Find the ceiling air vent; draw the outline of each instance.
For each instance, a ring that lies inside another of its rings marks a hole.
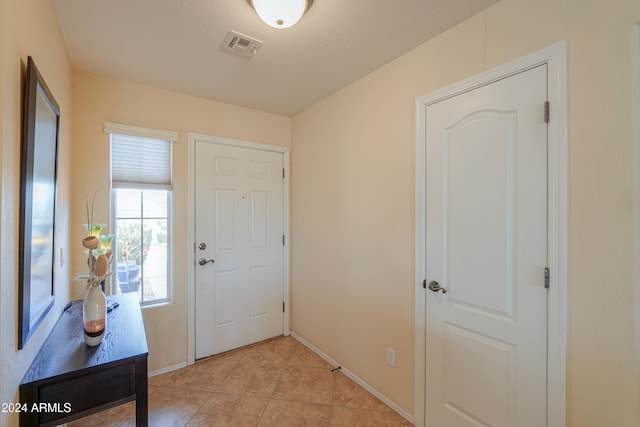
[[[221,46],[222,49],[236,54],[248,57],[252,57],[262,45],[262,42],[258,40],[234,31],[230,31],[227,35]]]

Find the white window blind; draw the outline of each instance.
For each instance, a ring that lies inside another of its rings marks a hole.
[[[172,189],[172,141],[146,137],[111,133],[111,139],[112,187],[117,188],[133,187],[138,188],[157,188]]]

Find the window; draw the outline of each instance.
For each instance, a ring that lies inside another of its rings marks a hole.
[[[141,304],[168,300],[169,263],[169,223],[170,191],[164,190],[125,188],[114,188],[114,194],[115,226],[114,231],[116,243],[116,282],[117,286],[116,293],[138,292]]]
[[[112,231],[114,235],[115,270],[111,283],[111,293],[137,292],[141,304],[155,304],[168,301],[171,297],[171,206],[172,180],[172,141],[177,140],[177,135],[173,133],[106,123],[105,132],[110,133],[111,141]]]

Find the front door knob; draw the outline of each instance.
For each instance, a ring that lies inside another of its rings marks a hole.
[[[208,263],[214,263],[215,261],[214,259],[210,259],[208,260],[204,258],[200,258],[198,263],[202,266],[206,265]]]

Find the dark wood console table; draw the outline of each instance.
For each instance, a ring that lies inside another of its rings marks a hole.
[[[120,304],[108,313],[106,334],[101,344],[95,347],[84,345],[82,319],[82,301],[74,301],[63,313],[23,379],[19,389],[21,409],[20,427],[43,426],[56,426],[136,399],[136,425],[146,427],[148,423],[147,368],[148,351],[142,316],[137,293],[108,296]]]

